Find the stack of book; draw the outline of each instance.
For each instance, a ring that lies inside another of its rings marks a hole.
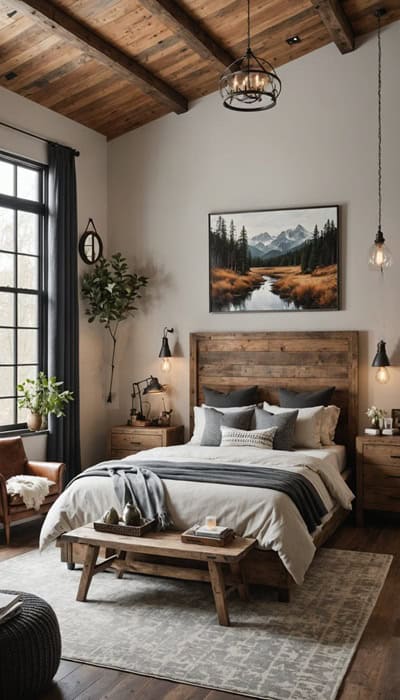
[[[20,594],[12,594],[0,593],[0,625],[5,623],[9,621],[15,615],[20,612],[22,605],[22,598]]]
[[[230,543],[234,537],[234,532],[231,528],[222,526],[216,526],[211,528],[204,525],[198,525],[196,524],[188,530],[181,534],[181,538],[183,542],[206,544],[213,546],[223,546]]]

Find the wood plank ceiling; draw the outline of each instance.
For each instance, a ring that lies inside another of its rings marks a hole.
[[[218,79],[224,67],[246,49],[246,0],[52,0],[0,0],[0,85],[100,132],[111,139],[172,111],[179,114],[187,110],[191,101],[218,89]],[[252,48],[261,56],[279,66],[334,41],[342,54],[352,50],[359,37],[377,27],[372,11],[383,4],[388,12],[381,23],[386,24],[400,19],[400,0],[304,0],[251,0]],[[300,36],[300,43],[289,46],[286,39],[294,35]]]

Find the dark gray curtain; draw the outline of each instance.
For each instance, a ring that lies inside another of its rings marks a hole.
[[[79,378],[79,320],[77,254],[77,204],[75,162],[74,152],[68,148],[50,143],[48,147],[49,181],[49,225],[48,248],[48,370],[49,376],[55,376],[64,383],[65,388],[73,391],[75,400],[66,407],[66,416],[58,419],[53,415],[49,417],[48,460],[64,461],[67,466],[67,482],[80,471]]]

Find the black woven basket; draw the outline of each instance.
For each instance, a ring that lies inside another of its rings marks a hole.
[[[49,604],[39,597],[28,593],[20,593],[23,602],[21,611],[7,622],[0,625],[0,699],[5,700],[11,700],[30,699],[47,688],[55,674],[59,665],[61,653],[61,637],[58,623],[55,613]],[[0,592],[17,595],[18,591],[4,590]]]

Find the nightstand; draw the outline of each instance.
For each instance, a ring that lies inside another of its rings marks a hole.
[[[364,510],[372,510],[400,512],[400,436],[368,436],[357,436],[356,442],[357,460],[357,486],[356,519],[357,525],[362,527],[364,523]]]
[[[158,427],[134,427],[126,425],[113,427],[110,434],[109,454],[111,459],[120,459],[143,450],[160,447],[183,444],[184,440],[184,426]]]

